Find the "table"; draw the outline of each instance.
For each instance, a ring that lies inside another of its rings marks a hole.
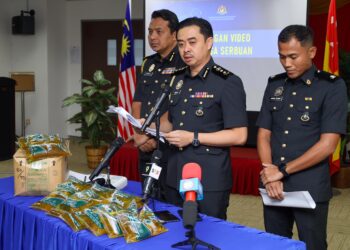
[[[115,250],[119,249],[128,250],[134,250],[138,249],[147,250],[160,250],[174,249],[169,246],[175,243],[185,240],[185,231],[181,222],[174,222],[165,224],[169,231],[160,235],[135,243],[127,244],[123,238],[111,239],[105,235],[98,237],[86,230],[75,232],[60,219],[47,215],[43,212],[29,208],[31,204],[43,198],[42,196],[38,196],[34,197],[30,196],[13,196],[14,192],[13,185],[13,177],[9,177],[0,179],[0,249],[7,250],[27,249],[32,250],[51,249],[56,250]],[[305,244],[299,241],[289,239],[218,219],[203,215],[203,221],[196,224],[196,233],[198,238],[215,245],[223,250],[228,249],[241,249],[248,250],[252,249],[267,250],[302,250],[306,249]],[[136,182],[130,181],[124,190],[134,194],[141,194],[140,183]],[[155,202],[155,209],[160,210],[168,210],[176,215],[178,208],[165,203]],[[189,245],[180,249],[191,249]],[[198,247],[198,250],[206,248]]]
[[[233,181],[233,186],[231,192],[244,195],[259,195],[258,186],[259,188],[259,174],[261,170],[261,163],[258,156],[256,148],[240,147],[232,147],[230,152]],[[111,174],[116,175],[128,177],[128,180],[140,181],[140,177],[138,169],[138,152],[137,148],[133,146],[132,141],[123,145],[117,153],[113,157],[110,164],[111,170]]]

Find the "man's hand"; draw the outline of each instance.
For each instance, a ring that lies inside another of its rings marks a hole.
[[[155,139],[151,138],[149,139],[145,142],[145,143],[140,146],[139,145],[139,149],[143,152],[152,152],[155,148],[156,150],[157,144],[157,143]]]
[[[281,181],[274,181],[276,182],[271,182],[265,185],[265,187],[269,197],[275,199],[282,200],[284,199],[283,190],[283,182]]]
[[[262,165],[264,166],[263,170],[260,173],[260,177],[262,182],[264,186],[269,183],[272,182],[281,180],[283,178],[283,174],[281,173],[276,165],[264,163]]]
[[[169,143],[170,144],[178,147],[181,148],[185,147],[192,143],[194,135],[194,133],[192,132],[181,130],[176,130],[168,133],[165,133],[164,136]]]

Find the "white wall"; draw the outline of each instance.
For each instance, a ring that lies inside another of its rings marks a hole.
[[[78,106],[62,109],[62,100],[68,96],[81,91],[81,62],[72,61],[70,50],[74,46],[80,54],[81,50],[81,20],[108,20],[123,19],[125,14],[126,0],[77,0],[73,1],[61,0],[41,0],[29,1],[29,9],[35,9],[35,35],[11,35],[11,18],[20,14],[20,10],[26,10],[26,0],[1,0],[0,17],[0,76],[9,76],[9,72],[35,72],[35,92],[26,92],[25,97],[25,105],[26,119],[30,119],[31,123],[26,129],[26,134],[39,133],[58,133],[62,136],[79,135],[73,126],[66,123],[67,119],[79,110]],[[143,19],[143,0],[132,0],[132,19]],[[21,123],[20,94],[16,93],[16,134],[21,136]]]
[[[123,19],[125,16],[126,0],[90,0],[88,1],[71,1],[67,2],[67,29],[68,45],[67,54],[72,47],[78,48],[79,52],[81,52],[81,20],[100,20]],[[80,80],[82,75],[81,64],[79,63],[72,63],[69,57],[67,62],[68,84],[68,89],[67,96],[71,95],[74,93],[80,93],[81,89],[81,85]],[[132,19],[143,19],[143,0],[132,0]],[[79,111],[79,106],[68,107],[68,117],[70,117]],[[75,131],[76,126],[72,125],[68,125],[68,135],[81,135]]]
[[[11,55],[10,51],[11,45],[10,37],[11,31],[11,21],[6,13],[11,10],[11,0],[2,0],[1,2],[0,15],[0,76],[9,77],[9,73],[11,66]]]

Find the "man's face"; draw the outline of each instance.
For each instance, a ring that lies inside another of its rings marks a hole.
[[[171,33],[170,29],[168,26],[168,22],[161,18],[153,18],[155,19],[151,19],[148,30],[148,40],[149,44],[152,49],[153,50],[158,53],[164,57],[172,50],[176,43],[176,32]]]
[[[182,28],[178,31],[177,38],[180,55],[183,61],[189,66],[190,66],[191,70],[199,70],[209,61],[210,57],[210,52],[213,42],[212,36],[205,40],[204,36],[200,33],[200,29],[197,25],[193,25]]]
[[[291,40],[285,43],[279,42],[278,44],[280,61],[286,72],[289,78],[294,79],[299,77],[307,70],[312,66],[312,60],[316,54],[316,47],[307,45],[306,44],[304,48],[301,44],[296,38],[292,38]]]

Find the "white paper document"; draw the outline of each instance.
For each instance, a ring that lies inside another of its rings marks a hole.
[[[119,190],[123,188],[127,185],[127,178],[123,176],[111,175],[110,176],[111,184],[117,189]],[[70,170],[68,171],[67,177],[68,179],[68,176],[72,176],[80,180],[85,181],[89,181],[89,175],[84,174]],[[104,174],[99,174],[98,177],[106,179],[108,175]]]
[[[264,189],[259,188],[260,194],[262,198],[265,205],[274,206],[292,207],[301,208],[306,208],[313,209],[317,206],[316,205],[313,199],[308,191],[306,191],[284,192],[284,199],[282,200],[273,199],[269,197],[266,190]]]
[[[125,119],[133,126],[140,129],[142,126],[140,122],[129,113],[122,107],[116,107],[112,105],[110,105],[107,111],[107,112],[112,113],[116,113],[121,116]],[[156,130],[148,127],[149,128],[146,128],[145,132],[153,136],[156,136]],[[162,132],[160,132],[160,141],[165,142],[164,136]]]

